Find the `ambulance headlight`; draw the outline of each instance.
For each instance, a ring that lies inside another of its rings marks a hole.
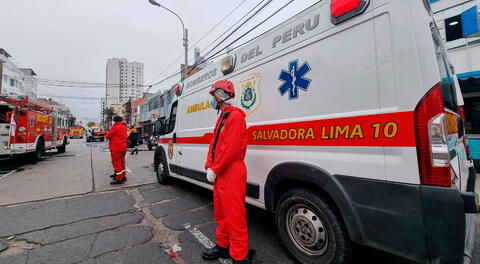
[[[234,55],[230,55],[221,60],[221,70],[224,75],[226,75],[232,72],[234,72],[233,71],[235,67],[235,59]]]

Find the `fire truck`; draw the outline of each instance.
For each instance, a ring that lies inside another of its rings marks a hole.
[[[96,125],[95,125],[88,127],[88,129],[92,134],[91,136],[86,138],[86,141],[89,142],[94,142],[98,140],[98,141],[103,142],[105,139],[106,132],[100,127]]]
[[[10,158],[16,155],[25,154],[29,156],[33,162],[39,161],[46,150],[57,149],[60,154],[66,152],[66,145],[69,144],[68,133],[68,120],[66,116],[58,114],[52,107],[48,106],[26,96],[0,96],[0,158]]]
[[[81,126],[74,126],[70,128],[69,134],[69,138],[83,138],[85,133],[85,128]]]

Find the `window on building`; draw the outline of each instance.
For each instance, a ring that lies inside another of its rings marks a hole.
[[[15,85],[15,80],[14,79],[10,79],[10,86],[14,87]]]
[[[463,38],[463,31],[461,15],[458,15],[445,19],[445,23],[446,41],[448,42]]]

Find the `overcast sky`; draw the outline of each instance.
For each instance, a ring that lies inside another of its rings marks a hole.
[[[183,57],[162,75],[157,75],[183,54],[181,26],[177,18],[163,9],[151,5],[145,0],[1,0],[0,11],[0,46],[12,55],[15,63],[19,66],[33,68],[39,79],[50,79],[105,83],[106,61],[112,57],[123,57],[131,61],[144,62],[146,85],[162,79],[179,70]],[[227,14],[244,0],[156,0],[179,14],[189,31],[190,46],[197,41]],[[53,98],[70,106],[74,115],[83,120],[98,120],[100,111],[100,100],[86,99]],[[80,97],[97,98],[105,95],[105,88],[90,89],[82,88],[39,86],[38,93],[42,95],[55,95],[63,97]],[[296,0],[259,29],[246,36],[245,41],[264,32],[318,1],[319,0]],[[203,49],[262,0],[246,0],[233,14],[196,46]],[[288,0],[275,0],[254,19],[242,29],[246,31],[290,1]],[[188,57],[193,59],[193,47]]]

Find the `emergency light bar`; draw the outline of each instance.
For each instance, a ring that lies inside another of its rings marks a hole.
[[[178,97],[179,96],[182,94],[183,88],[183,84],[184,83],[175,85],[175,93]]]
[[[367,8],[371,0],[332,0],[330,5],[331,11],[331,20],[333,24],[338,24],[347,20],[353,17],[363,13]]]

